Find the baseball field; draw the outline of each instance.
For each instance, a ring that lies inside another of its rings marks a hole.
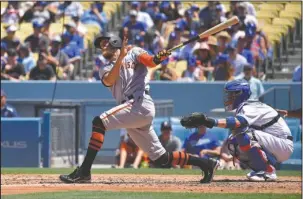
[[[201,184],[198,182],[200,178],[200,170],[154,169],[93,169],[92,183],[88,184],[64,184],[59,181],[58,175],[68,173],[73,169],[47,169],[25,168],[3,168],[1,171],[1,198],[6,199],[83,199],[119,199],[123,198],[128,199],[159,199],[182,198],[189,199],[193,198],[214,199],[238,199],[242,198],[251,199],[268,199],[297,199],[301,198],[302,180],[300,171],[278,171],[279,180],[276,182],[248,182],[245,177],[246,171],[217,171],[213,183],[209,184]]]

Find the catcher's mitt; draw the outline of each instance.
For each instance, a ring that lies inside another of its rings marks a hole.
[[[197,128],[201,126],[205,126],[206,127],[211,128],[215,125],[216,121],[215,119],[209,118],[205,115],[202,113],[198,113],[196,112],[186,117],[183,117],[180,121],[181,125],[186,128]]]

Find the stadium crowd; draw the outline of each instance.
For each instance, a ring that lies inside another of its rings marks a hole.
[[[171,56],[151,73],[151,80],[180,81],[224,81],[241,78],[248,80],[258,92],[256,95],[262,94],[263,90],[261,81],[265,79],[265,65],[266,61],[272,62],[273,49],[266,35],[262,30],[256,18],[256,10],[251,2],[235,1],[231,2],[228,9],[221,2],[208,1],[205,7],[201,7],[197,4],[191,4],[191,8],[185,9],[181,1],[170,2],[166,1],[158,2],[134,2],[127,2],[129,10],[128,15],[124,17],[120,31],[120,37],[127,33],[129,40],[129,44],[142,47],[148,52],[154,54],[164,48],[170,48],[224,21],[233,16],[238,16],[241,22],[215,35],[187,45],[173,52]],[[103,10],[105,2],[94,2],[85,10],[81,3],[72,1],[54,2],[43,1],[31,2],[21,2],[9,1],[6,8],[1,8],[1,22],[7,34],[1,38],[1,79],[14,81],[29,80],[73,80],[78,70],[77,66],[88,47],[85,43],[87,31],[85,24],[95,25],[101,34],[107,30],[107,25],[110,20]],[[102,55],[98,55],[95,60],[95,66],[88,80],[93,81],[100,79],[98,69],[107,62]],[[15,35],[22,23],[32,23],[32,34],[25,37],[24,42]],[[51,35],[50,25],[65,18],[69,17],[70,21],[64,23],[64,30],[61,34]],[[294,80],[301,79],[300,73],[302,66],[298,66],[294,74]]]

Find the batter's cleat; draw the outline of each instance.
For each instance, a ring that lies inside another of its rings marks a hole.
[[[204,175],[203,179],[200,180],[200,183],[211,183],[213,179],[215,172],[220,165],[219,160],[216,160],[212,158],[209,158],[208,161],[207,169],[205,169],[205,165],[201,166],[202,172],[203,170]]]
[[[247,177],[249,181],[258,182],[270,181],[269,182],[275,181],[277,180],[277,176],[275,171],[271,172],[258,171],[260,172],[251,171],[251,172],[247,174]]]
[[[62,182],[67,183],[90,183],[91,181],[91,174],[89,173],[88,175],[84,175],[82,169],[79,167],[77,167],[71,174],[67,175],[60,175],[60,177],[59,177]]]

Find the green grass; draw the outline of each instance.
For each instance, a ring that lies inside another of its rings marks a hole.
[[[107,192],[95,191],[85,192],[79,191],[75,192],[45,193],[30,194],[22,195],[18,195],[0,196],[4,199],[63,199],[61,198],[68,199],[179,199],[181,198],[192,199],[249,199],[298,199],[302,198],[300,194],[252,194],[219,194],[193,193],[170,193],[162,192],[164,193],[157,192],[159,193],[151,192],[141,192],[137,193],[133,192]]]
[[[180,175],[195,175],[200,174],[200,170],[196,169],[192,170],[188,169],[153,169],[149,168],[151,169],[93,169],[92,172],[94,174],[156,174],[173,175],[171,174]],[[1,174],[62,174],[69,173],[74,169],[61,168],[63,169],[51,168],[1,168]],[[245,175],[249,171],[237,170],[218,170],[215,175],[233,175],[240,176]],[[284,171],[277,171],[278,176],[301,176],[301,171],[288,171],[282,170]]]

